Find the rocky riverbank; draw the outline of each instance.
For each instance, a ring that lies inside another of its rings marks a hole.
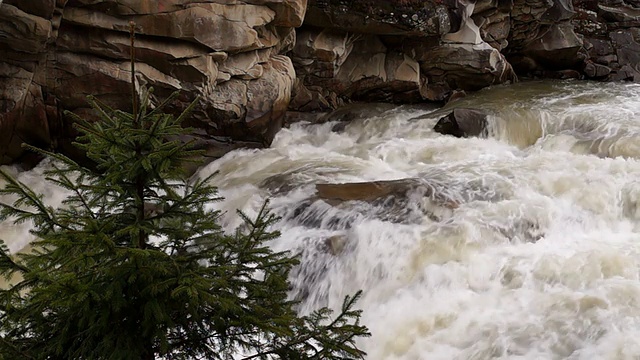
[[[19,146],[24,142],[76,156],[69,145],[75,134],[65,110],[91,117],[85,98],[90,93],[110,106],[126,109],[130,106],[128,22],[136,22],[136,76],[138,86],[153,86],[158,100],[178,89],[182,94],[172,110],[178,111],[198,95],[201,100],[188,124],[199,129],[195,135],[212,159],[234,148],[268,146],[282,125],[288,111],[298,115],[331,110],[351,101],[406,103],[447,100],[453,95],[528,77],[543,77],[638,81],[640,56],[640,2],[571,0],[387,0],[245,0],[104,0],[0,0],[0,119],[0,164],[32,161]]]

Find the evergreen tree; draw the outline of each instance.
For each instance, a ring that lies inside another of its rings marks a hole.
[[[243,351],[248,359],[358,359],[365,355],[355,344],[357,337],[369,335],[368,330],[359,323],[360,311],[353,309],[359,294],[346,298],[341,310],[332,320],[330,309],[323,308],[307,316],[300,316],[294,311],[295,302],[288,299],[288,273],[299,262],[287,252],[274,252],[264,244],[279,235],[269,229],[278,219],[264,206],[254,221],[241,213],[246,225],[232,235],[224,233],[218,223],[220,212],[209,209],[208,204],[218,199],[210,178],[187,182],[180,165],[197,155],[189,146],[175,139],[191,131],[180,126],[190,109],[177,118],[161,112],[170,99],[150,110],[150,93],[145,91],[139,106],[134,98],[133,113],[113,109],[92,98],[88,100],[100,116],[100,121],[91,122],[75,117],[81,136],[77,144],[96,165],[95,169],[84,168],[65,156],[34,149],[54,158],[47,180],[72,192],[59,209],[47,206],[39,195],[0,169],[0,177],[8,182],[0,194],[13,196],[13,203],[0,203],[0,221],[32,222],[35,240],[29,253],[10,255],[6,246],[0,240],[0,276],[15,279],[9,287],[0,290],[0,360],[29,359],[228,359]]]

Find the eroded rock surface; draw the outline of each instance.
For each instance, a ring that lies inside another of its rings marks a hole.
[[[295,40],[294,28],[301,25],[306,11],[306,0],[250,0],[239,2],[226,0],[195,2],[187,0],[48,0],[38,1],[6,0],[0,4],[0,46],[4,55],[0,60],[0,165],[18,160],[24,155],[20,144],[25,142],[57,150],[71,151],[69,144],[75,135],[68,120],[62,116],[63,110],[70,110],[88,117],[93,117],[85,99],[90,93],[109,105],[126,110],[130,107],[130,53],[129,20],[136,23],[136,80],[138,89],[143,85],[154,87],[157,102],[175,91],[180,91],[179,101],[169,110],[178,112],[199,95],[200,101],[188,124],[202,130],[205,135],[221,145],[221,151],[236,147],[228,144],[234,141],[255,146],[268,145],[279,128],[290,101],[296,77],[291,60],[284,54],[293,47]]]

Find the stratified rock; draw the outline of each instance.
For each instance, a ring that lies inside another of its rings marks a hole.
[[[635,67],[640,63],[640,43],[635,40],[632,30],[629,29],[625,30],[618,30],[610,33],[610,37],[619,63],[621,66],[628,65]]]
[[[79,157],[69,145],[76,134],[68,118],[60,116],[66,109],[91,119],[96,116],[88,107],[86,95],[95,95],[100,101],[123,110],[130,110],[130,54],[129,21],[136,24],[136,89],[149,85],[154,88],[153,101],[158,102],[178,90],[181,96],[167,110],[177,114],[198,96],[200,100],[186,124],[201,129],[214,140],[208,148],[220,143],[218,154],[236,147],[228,143],[268,145],[280,127],[288,105],[296,75],[290,60],[283,54],[291,50],[295,42],[294,27],[301,25],[306,10],[307,0],[247,0],[242,2],[222,0],[196,2],[189,0],[73,0],[50,0],[34,1],[8,0],[0,3],[0,48],[4,49],[0,62],[0,78],[6,85],[0,93],[0,164],[11,162],[22,156],[21,143],[26,142],[54,148]]]
[[[425,52],[418,59],[424,72],[428,77],[431,83],[446,83],[451,89],[472,90],[478,90],[492,84],[498,84],[517,79],[510,65],[499,51],[485,43],[479,45],[465,44],[448,44],[431,49]]]
[[[51,34],[52,30],[51,22],[45,19],[25,12],[14,6],[6,4],[0,4],[1,8],[0,15],[0,41],[5,45],[14,50],[31,54],[43,52]]]
[[[294,109],[300,109],[304,106],[308,110],[324,111],[327,105],[332,106],[332,101],[326,98],[322,93],[328,90],[336,97],[360,101],[414,102],[422,100],[422,94],[425,81],[421,73],[418,62],[401,49],[393,50],[384,45],[379,36],[371,35],[357,35],[326,29],[322,30],[311,29],[300,32],[292,54],[292,58],[303,87],[299,87]],[[319,91],[313,91],[314,88],[319,88]]]
[[[308,25],[321,28],[338,29],[342,31],[369,34],[385,34],[401,36],[440,36],[449,32],[451,25],[447,7],[437,0],[380,1],[374,0],[343,1],[339,0],[309,0],[308,12],[304,22]]]
[[[296,92],[302,96],[296,103],[310,104],[313,98],[326,100],[314,100],[313,104],[332,104],[331,97],[353,101],[379,101],[399,103],[419,102],[425,100],[443,101],[455,90],[475,90],[491,85],[517,80],[513,70],[499,50],[507,45],[506,37],[509,32],[508,9],[504,0],[486,1],[480,4],[483,29],[474,22],[475,2],[459,0],[454,2],[410,1],[395,0],[386,2],[366,1],[312,0],[309,4],[309,12],[292,53],[292,58],[298,74],[307,90],[314,94],[313,88],[322,89],[313,95],[303,90]],[[493,33],[487,41],[481,37]]]
[[[511,16],[511,31],[508,38],[509,46],[505,49],[509,59],[527,57],[533,60],[535,67],[532,71],[573,69],[580,68],[584,58],[580,53],[583,44],[581,39],[575,34],[573,25],[571,21],[575,15],[573,4],[570,0],[514,0]],[[525,70],[528,66],[513,64],[518,69]]]
[[[230,151],[241,148],[260,148],[262,144],[253,142],[235,141],[222,137],[215,137],[209,136],[205,131],[197,131],[188,135],[183,135],[175,139],[168,140],[178,140],[184,143],[190,143],[193,149],[203,151],[203,153],[189,162],[186,162],[181,166],[188,175],[194,174],[200,167],[205,165],[212,161],[218,159]]]
[[[483,137],[487,136],[488,127],[487,118],[488,114],[483,111],[465,108],[456,108],[449,114],[438,121],[434,127],[434,131],[446,135],[451,135],[459,138],[476,137],[478,136]]]
[[[277,39],[268,33],[260,34],[260,28],[272,22],[276,13],[267,7],[246,4],[232,5],[224,5],[212,3],[188,4],[187,8],[170,12],[136,16],[127,18],[115,16],[85,8],[69,8],[64,10],[63,21],[73,24],[99,28],[108,30],[127,31],[129,21],[134,21],[139,32],[146,35],[165,37],[195,42],[208,47],[213,51],[245,51],[274,46]]]
[[[423,221],[425,216],[436,221],[458,207],[461,199],[454,199],[445,194],[438,191],[425,180],[414,178],[397,180],[334,184],[316,184],[317,195],[305,201],[293,212],[284,216],[289,220],[297,222],[303,226],[316,227],[334,230],[341,230],[348,229],[353,222],[364,217],[373,218],[396,223],[418,223]]]

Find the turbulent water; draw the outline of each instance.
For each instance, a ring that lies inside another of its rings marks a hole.
[[[481,108],[491,112],[489,138],[460,139],[432,132],[435,122],[447,109],[436,110],[421,106],[368,106],[340,132],[332,131],[335,121],[319,125],[297,124],[278,133],[271,149],[235,151],[199,171],[202,177],[216,171],[215,181],[226,200],[214,205],[226,211],[224,224],[229,230],[240,224],[235,208],[254,215],[267,197],[271,199],[271,206],[283,219],[278,226],[283,235],[272,244],[273,248],[301,253],[302,265],[292,274],[293,296],[302,300],[301,313],[322,306],[338,307],[344,297],[362,288],[363,321],[374,335],[358,343],[372,359],[640,359],[640,85],[575,82],[536,82],[486,89],[453,104],[457,106]],[[420,179],[430,190],[428,197],[413,193],[395,202],[329,204],[315,198],[315,184],[404,179]],[[40,172],[45,165],[17,176],[45,193],[52,204],[59,204],[64,194],[41,181]],[[29,243],[26,229],[0,223],[0,234],[15,252]]]

